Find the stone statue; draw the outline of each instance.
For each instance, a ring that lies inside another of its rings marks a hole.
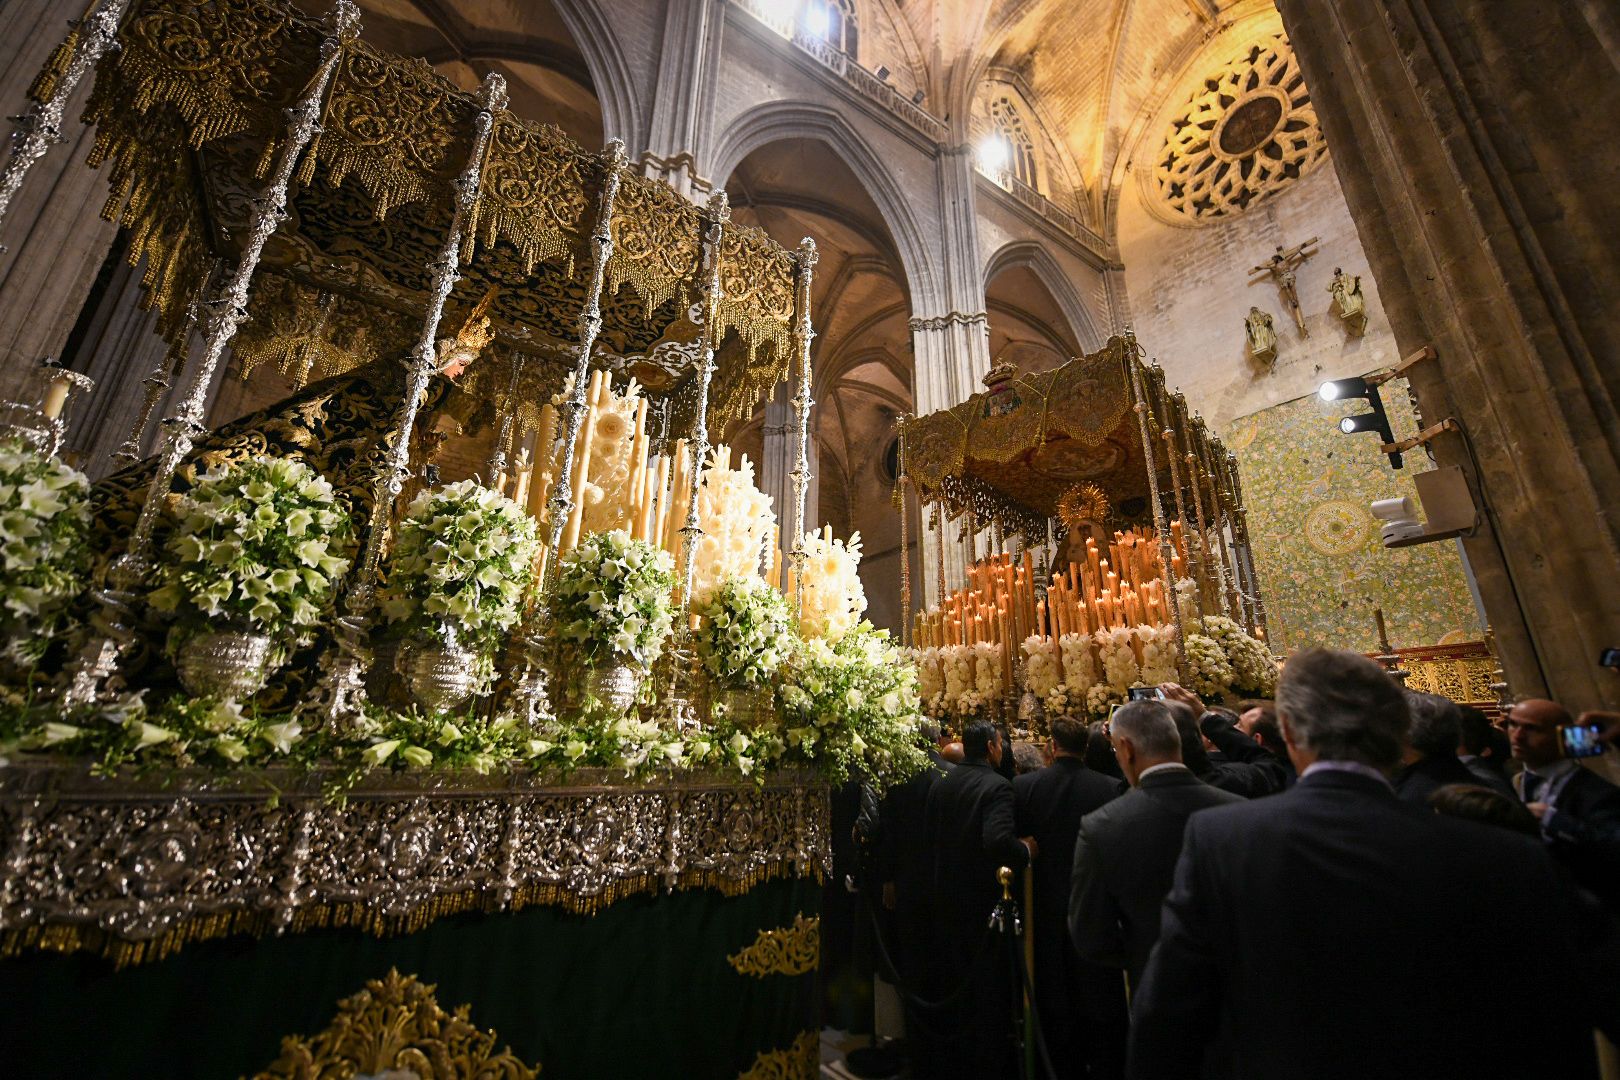
[[[1255,359],[1269,364],[1275,361],[1278,341],[1271,315],[1252,306],[1245,320],[1249,354]]]
[[[1336,314],[1343,322],[1351,335],[1359,337],[1364,333],[1367,323],[1365,300],[1361,290],[1359,275],[1354,276],[1345,274],[1342,269],[1335,267],[1333,278],[1328,287]]]
[[[1318,238],[1313,237],[1286,252],[1281,245],[1277,245],[1274,255],[1262,265],[1252,268],[1250,273],[1268,275],[1277,285],[1280,295],[1292,313],[1302,336],[1309,337],[1297,294],[1295,270],[1315,252],[1307,250],[1318,242]]]

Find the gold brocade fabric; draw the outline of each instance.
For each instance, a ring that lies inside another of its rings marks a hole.
[[[1079,357],[1054,370],[1017,376],[950,408],[917,419],[908,426],[906,471],[925,501],[941,501],[953,518],[972,508],[981,521],[997,520],[1020,532],[1056,514],[1059,497],[1079,483],[1091,483],[1116,507],[1132,507],[1139,515],[1145,508],[1147,469],[1132,403],[1126,339],[1116,337],[1096,353]]]
[[[313,1077],[391,1076],[482,1078],[486,1080],[533,1080],[540,1071],[516,1058],[507,1047],[497,1050],[497,1034],[472,1024],[467,1005],[448,1012],[436,1001],[435,987],[391,968],[385,978],[368,980],[364,989],[340,1002],[336,1016],[327,1028],[311,1037],[290,1036],[282,1040],[281,1054],[267,1069],[255,1075],[255,1080],[302,1080]]]
[[[389,56],[358,40],[343,42],[317,135],[299,164],[287,221],[266,248],[254,295],[254,324],[243,333],[248,365],[271,361],[317,378],[384,354],[405,335],[399,324],[419,326],[451,217],[451,183],[469,157],[477,102],[420,61]],[[171,345],[183,337],[186,311],[216,254],[230,261],[253,216],[253,203],[285,138],[285,109],[305,91],[318,66],[324,27],[278,0],[136,0],[120,34],[120,47],[101,64],[86,118],[98,127],[92,162],[109,165],[112,192],[106,212],[132,232],[131,259],[146,261],[148,298]],[[498,110],[461,249],[461,277],[451,307],[498,288],[493,316],[497,342],[550,364],[578,341],[589,283],[590,241],[600,201],[604,158],[571,144],[561,132]],[[600,350],[627,361],[647,358],[692,312],[708,283],[703,261],[704,214],[665,185],[624,170],[609,228],[614,241],[601,296]],[[717,438],[789,372],[794,319],[795,259],[760,231],[733,224],[724,231],[719,259],[724,295],[716,309],[717,365],[711,392],[711,434]],[[690,383],[695,352],[665,352],[660,393],[674,394]],[[335,295],[324,323],[308,306]],[[297,284],[296,290],[268,278],[267,270]]]

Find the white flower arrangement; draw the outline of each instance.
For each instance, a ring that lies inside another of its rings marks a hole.
[[[945,687],[945,679],[940,647],[929,647],[915,651],[919,695],[924,702],[932,702],[942,697]]]
[[[881,789],[907,778],[921,768],[925,760],[917,743],[917,724],[921,717],[915,670],[886,633],[862,621],[834,644],[818,638],[802,642],[785,673],[778,696],[788,748],[816,760],[830,779],[840,782],[855,772]]]
[[[951,645],[942,647],[940,651],[944,679],[943,702],[946,712],[957,712],[964,697],[974,694],[974,658],[973,647],[969,645]]]
[[[739,467],[721,466],[731,457],[727,447],[716,447],[706,468],[698,495],[698,516],[703,535],[698,541],[694,557],[694,577],[693,596],[701,603],[704,597],[723,582],[747,576],[759,577],[763,548],[775,525],[771,498],[756,488],[752,463],[744,456]]]
[[[164,548],[169,558],[157,569],[158,586],[149,597],[153,607],[176,618],[170,645],[221,622],[249,628],[275,639],[278,649],[311,642],[316,628],[336,599],[339,582],[350,566],[351,521],[329,482],[306,464],[286,458],[262,456],[209,470],[180,500],[176,525]]]
[[[1087,713],[1098,719],[1106,718],[1110,712],[1113,705],[1121,699],[1122,694],[1116,694],[1112,687],[1105,683],[1099,682],[1089,688],[1085,696],[1085,704]]]
[[[783,654],[791,648],[790,614],[785,599],[755,575],[729,578],[699,603],[697,611],[701,619],[695,642],[696,651],[710,677],[722,686],[734,689],[763,687],[775,674]]]
[[[1001,676],[1002,649],[999,644],[985,641],[973,644],[974,656],[974,690],[984,702],[991,700],[1000,694],[1002,689]]]
[[[1232,691],[1259,697],[1271,697],[1275,690],[1276,664],[1265,644],[1251,636],[1236,622],[1225,616],[1211,615],[1201,619],[1202,631],[1220,646],[1232,671],[1228,686]]]
[[[1205,634],[1193,632],[1188,634],[1185,641],[1185,657],[1190,688],[1208,701],[1214,701],[1223,696],[1231,685],[1234,673],[1225,651],[1217,641]]]
[[[1184,576],[1177,580],[1175,590],[1181,618],[1186,625],[1199,617],[1201,607],[1197,580],[1189,576]]]
[[[0,633],[5,639],[6,654],[20,663],[37,662],[55,634],[65,607],[84,590],[93,553],[88,538],[91,521],[88,480],[82,473],[16,439],[0,440]]]
[[[1128,688],[1139,683],[1141,678],[1141,670],[1132,645],[1134,634],[1128,626],[1097,629],[1094,638],[1102,664],[1102,679],[1117,697],[1123,697]]]
[[[803,574],[798,586],[803,599],[801,632],[805,638],[820,638],[834,645],[855,626],[868,605],[858,571],[861,554],[860,534],[856,531],[847,543],[833,538],[828,530],[822,534],[810,533],[803,538],[803,547],[807,557],[803,560]]]
[[[590,535],[561,559],[558,579],[548,598],[551,626],[558,639],[575,650],[587,665],[616,661],[649,669],[659,656],[673,623],[672,594],[675,585],[673,559],[669,552],[633,538],[621,530]]]
[[[421,492],[406,509],[382,594],[382,612],[401,634],[425,634],[446,645],[454,638],[486,658],[522,616],[524,596],[532,577],[537,545],[535,521],[515,502],[471,479]]]
[[[1062,676],[1058,666],[1059,643],[1041,635],[1032,635],[1023,642],[1022,650],[1026,659],[1024,677],[1025,688],[1039,697],[1045,699],[1062,686]]]
[[[1071,697],[1083,701],[1086,694],[1096,682],[1096,672],[1093,654],[1093,643],[1091,635],[1079,633],[1065,634],[1059,640],[1065,687]]]
[[[1075,695],[1065,684],[1059,683],[1051,688],[1042,700],[1048,719],[1056,717],[1072,715],[1074,704],[1078,702],[1083,704],[1085,694]]]
[[[1133,628],[1141,658],[1140,679],[1143,684],[1153,686],[1177,680],[1176,631],[1174,624],[1153,625],[1143,624]]]

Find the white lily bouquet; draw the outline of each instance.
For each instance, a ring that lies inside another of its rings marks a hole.
[[[694,645],[707,673],[718,685],[730,689],[749,689],[764,686],[775,675],[783,655],[793,647],[789,611],[785,599],[756,576],[730,577],[698,604],[697,611],[701,619]]]
[[[175,527],[164,548],[168,557],[157,571],[158,588],[149,595],[152,606],[175,617],[169,640],[171,654],[189,638],[224,624],[272,638],[272,665],[279,665],[290,647],[308,644],[336,599],[339,583],[350,566],[351,520],[328,481],[304,463],[281,457],[261,456],[211,469],[181,498]]]
[[[785,671],[779,693],[788,747],[818,765],[835,784],[857,773],[881,790],[920,771],[926,760],[917,741],[917,726],[921,718],[915,670],[888,634],[863,621],[849,630],[834,644],[818,638],[802,641]]]
[[[445,646],[455,642],[472,649],[480,658],[480,678],[487,678],[494,651],[523,615],[523,598],[531,582],[537,546],[535,521],[515,502],[471,479],[420,492],[407,508],[397,538],[381,599],[384,616],[401,636],[424,635]]]
[[[796,584],[803,597],[802,634],[807,638],[819,638],[835,644],[858,623],[868,604],[858,570],[861,553],[860,533],[853,533],[847,544],[832,537],[830,527],[819,533],[807,534],[803,540],[805,554],[802,579]]]
[[[17,439],[0,441],[0,630],[7,658],[24,665],[36,663],[54,637],[66,606],[85,589],[92,553],[88,538],[90,526],[89,482],[83,474]]]
[[[561,560],[558,578],[548,598],[551,627],[558,640],[573,649],[589,667],[615,661],[648,670],[658,658],[673,623],[672,594],[675,585],[673,559],[668,552],[633,538],[620,529],[588,536]]]

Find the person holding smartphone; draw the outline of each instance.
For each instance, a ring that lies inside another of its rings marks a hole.
[[[1561,705],[1546,699],[1528,699],[1509,708],[1506,723],[1514,757],[1525,767],[1512,781],[1522,801],[1540,820],[1544,837],[1554,855],[1564,863],[1580,884],[1594,893],[1611,909],[1620,910],[1620,790],[1570,756],[1591,743],[1601,751],[1602,743],[1583,734],[1591,729],[1581,729]]]

